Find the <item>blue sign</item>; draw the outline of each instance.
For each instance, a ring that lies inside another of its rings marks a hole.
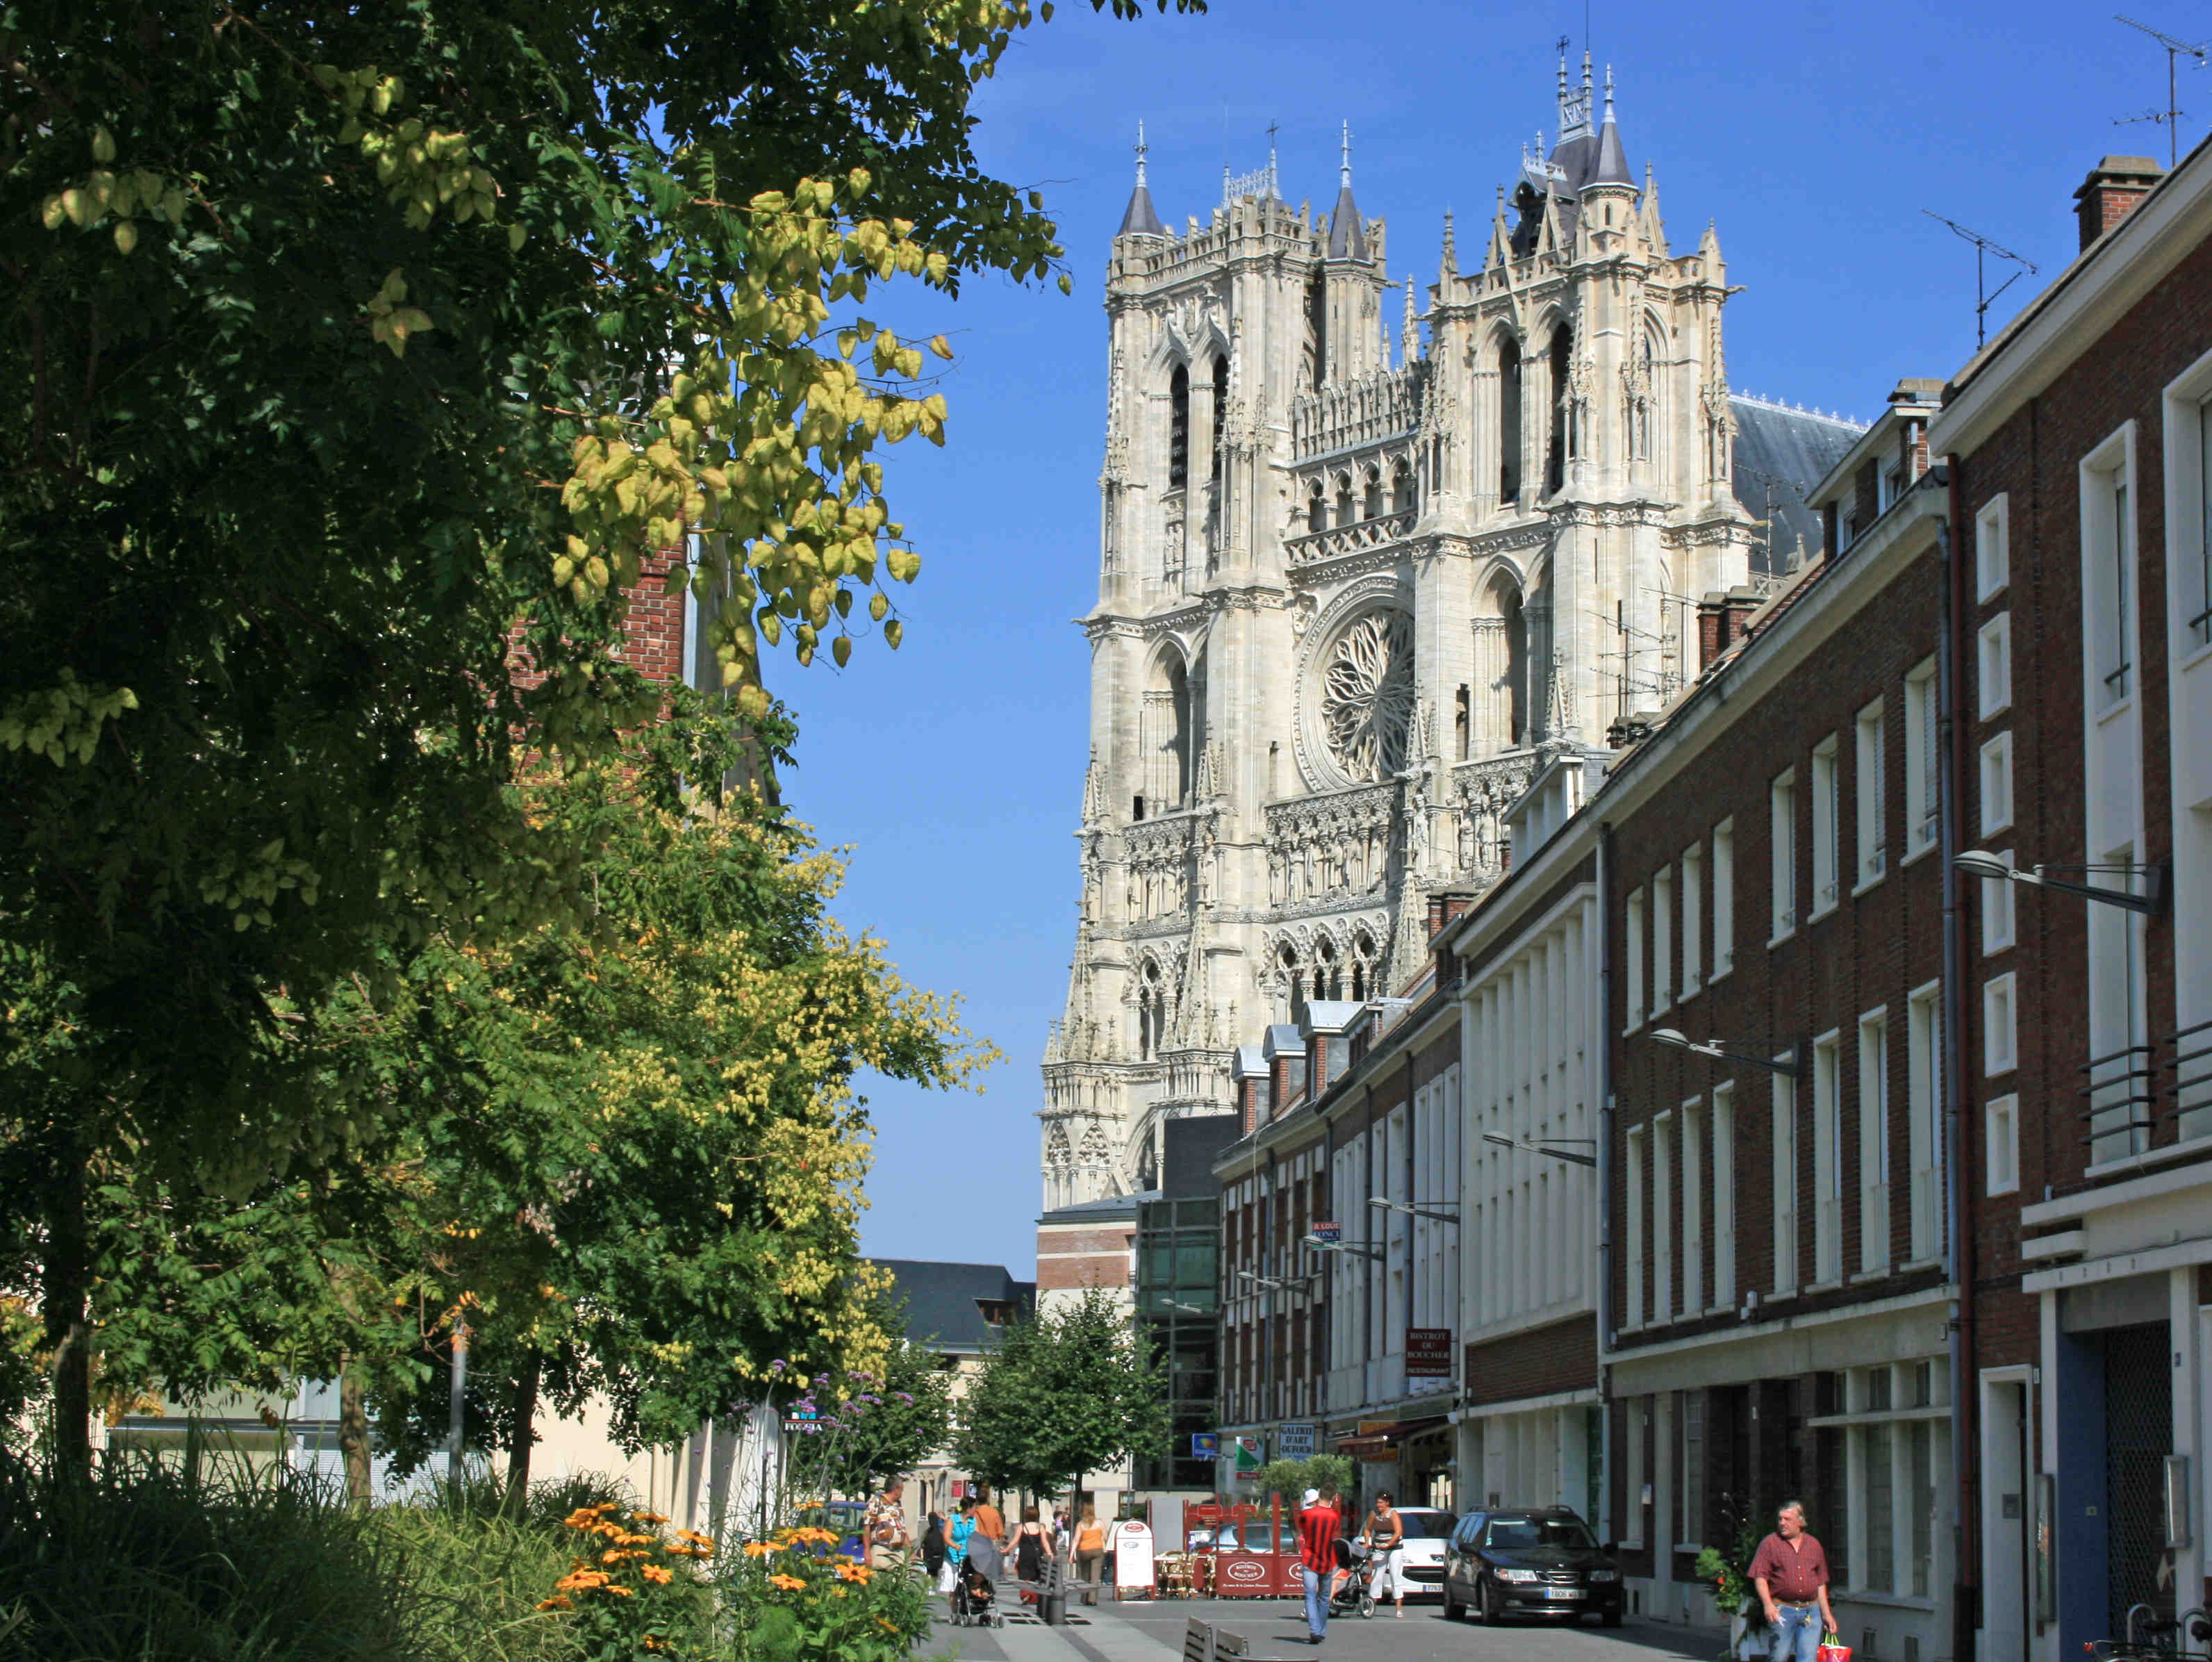
[[[1334,1221],[1322,1221],[1313,1224],[1310,1233],[1319,1241],[1333,1244],[1340,1243],[1342,1232],[1340,1224]]]
[[[1206,1433],[1191,1434],[1191,1457],[1195,1459],[1212,1459],[1219,1458],[1219,1440],[1218,1434]]]

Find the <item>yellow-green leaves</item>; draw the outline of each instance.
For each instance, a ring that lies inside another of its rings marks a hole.
[[[408,290],[403,272],[397,267],[391,271],[367,307],[373,338],[388,346],[395,356],[403,356],[408,340],[412,335],[431,332],[435,326],[427,314],[417,307],[404,305]]]
[[[44,229],[58,232],[65,223],[86,230],[112,218],[117,222],[112,234],[118,252],[129,255],[138,243],[137,221],[149,219],[180,225],[188,204],[182,184],[145,168],[118,170],[111,166],[118,155],[115,140],[105,125],[95,127],[90,148],[96,165],[79,181],[46,197],[40,204],[40,218]]]
[[[102,687],[81,682],[71,669],[62,668],[53,688],[17,695],[0,706],[0,746],[10,751],[25,750],[63,767],[70,760],[88,764],[96,750],[105,723],[138,706],[137,696],[127,687]]]
[[[103,165],[112,162],[116,155],[116,145],[112,134],[105,125],[95,125],[92,141],[92,154],[95,162]]]
[[[339,100],[347,114],[338,137],[343,143],[357,144],[392,204],[404,207],[405,222],[411,229],[425,229],[442,209],[458,224],[495,221],[498,186],[465,133],[410,116],[393,122],[390,117],[406,105],[405,88],[398,77],[381,75],[375,66],[349,71],[325,64],[314,66],[315,80]],[[520,248],[520,240],[510,233],[510,247]]]

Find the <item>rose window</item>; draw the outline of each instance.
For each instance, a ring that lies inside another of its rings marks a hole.
[[[1355,781],[1373,781],[1395,774],[1405,766],[1407,734],[1415,702],[1413,624],[1407,613],[1391,609],[1373,612],[1355,622],[1339,637],[1323,676],[1322,713],[1327,742],[1336,764]]]

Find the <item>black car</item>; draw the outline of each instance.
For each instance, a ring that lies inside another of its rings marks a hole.
[[[1445,1616],[1459,1620],[1470,1610],[1486,1622],[1498,1623],[1506,1614],[1573,1618],[1595,1613],[1607,1628],[1620,1625],[1625,1598],[1618,1567],[1600,1547],[1588,1525],[1569,1508],[1472,1511],[1462,1518],[1447,1543],[1443,1595]]]

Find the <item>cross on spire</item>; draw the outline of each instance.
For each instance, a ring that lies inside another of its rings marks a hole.
[[[1144,124],[1140,118],[1139,127],[1139,136],[1134,149],[1136,159],[1136,182],[1139,189],[1146,186],[1146,160],[1148,153],[1148,146],[1146,141]]]
[[[1349,189],[1352,184],[1351,147],[1351,135],[1347,119],[1342,125],[1340,184],[1343,188]]]

